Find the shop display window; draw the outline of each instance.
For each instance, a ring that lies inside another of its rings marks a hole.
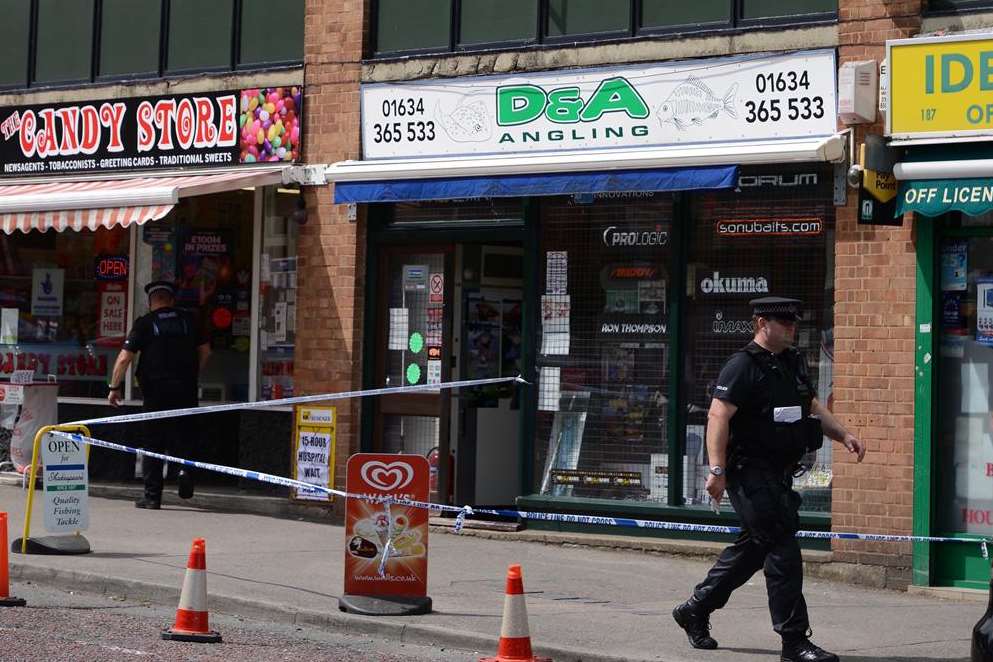
[[[501,42],[535,41],[537,36],[538,0],[462,0],[460,16],[460,44],[466,45]]]
[[[23,0],[0,0],[0,14],[5,18],[0,23],[0,87],[23,87],[27,79],[29,49],[31,5]]]
[[[135,318],[147,312],[147,300],[142,289],[151,280],[168,280],[178,283],[177,305],[197,312],[211,345],[211,356],[200,376],[200,401],[247,401],[249,397],[251,279],[253,255],[253,216],[255,193],[252,189],[229,192],[185,198],[165,218],[139,227],[136,251],[136,275]],[[140,399],[140,384],[131,391],[133,399]]]
[[[55,83],[87,80],[91,78],[94,0],[37,0],[37,47],[34,68],[34,83]]]
[[[297,288],[297,248],[299,225],[293,218],[301,194],[284,189],[276,190],[270,187],[265,190],[260,265],[259,294],[259,345],[258,358],[259,400],[279,399],[294,396],[294,380],[293,376],[296,330]]]
[[[129,254],[129,231],[123,227],[93,231],[35,232],[0,236],[0,375],[9,379],[14,370],[29,369],[34,371],[36,379],[47,379],[50,374],[60,385],[59,395],[65,397],[105,397],[114,360],[125,337],[127,318]]]
[[[559,37],[607,32],[628,31],[630,27],[630,7],[622,6],[620,11],[605,11],[601,0],[548,0],[548,15],[547,36],[552,37]]]
[[[707,413],[719,371],[732,353],[744,347],[754,335],[749,300],[765,296],[785,296],[804,300],[803,319],[797,326],[796,346],[805,355],[819,401],[832,407],[834,239],[833,174],[828,167],[809,166],[796,168],[741,169],[738,189],[693,195],[692,216],[687,228],[688,240],[686,301],[683,307],[683,342],[682,365],[687,414],[683,452],[683,500],[687,505],[708,503],[704,485],[709,467],[704,441]],[[820,451],[803,459],[809,469],[793,483],[804,496],[804,510],[830,512],[832,442],[827,437]]]
[[[672,298],[673,248],[672,242],[673,202],[669,194],[642,193],[594,196],[587,203],[576,198],[549,198],[542,200],[539,281],[540,334],[537,350],[538,396],[535,449],[536,489],[542,495],[668,502],[668,405],[672,394],[668,367],[673,330],[668,327],[668,306]]]
[[[452,0],[380,0],[377,4],[376,29],[376,51],[382,53],[418,50],[447,49],[450,44]]]
[[[170,0],[169,7],[168,50],[166,67],[168,72],[219,69],[230,69],[232,62],[232,40],[234,17],[234,0],[213,0],[206,2],[195,0]],[[205,26],[209,26],[209,39],[205,33]]]
[[[161,27],[162,0],[102,0],[101,17],[99,77],[122,77],[157,74],[159,67],[159,55]]]

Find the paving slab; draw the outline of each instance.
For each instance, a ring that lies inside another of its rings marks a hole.
[[[338,612],[337,599],[343,587],[344,529],[339,525],[169,505],[158,511],[137,510],[130,501],[90,497],[90,528],[85,534],[94,552],[81,556],[10,555],[12,582],[34,581],[169,604],[177,603],[192,538],[206,538],[210,611],[386,634],[405,641],[495,651],[500,629],[506,566],[522,563],[532,639],[537,650],[561,660],[745,661],[778,659],[778,639],[771,630],[763,576],[758,575],[736,593],[727,607],[713,616],[713,633],[722,645],[718,651],[692,651],[669,613],[704,575],[710,564],[698,558],[441,534],[431,535],[428,584],[435,610],[430,615],[407,617],[362,617]],[[807,578],[805,590],[817,642],[850,662],[932,660],[968,661],[970,630],[985,609],[985,605]],[[0,510],[10,513],[10,540],[19,536],[23,521],[24,490],[0,484]],[[35,534],[43,534],[43,519],[36,499]]]

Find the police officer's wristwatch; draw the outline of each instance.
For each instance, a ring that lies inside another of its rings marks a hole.
[[[110,391],[114,391],[121,390],[123,389],[123,384],[120,384],[116,386],[112,385],[114,384],[107,384],[109,392]]]
[[[709,472],[713,475],[718,477],[723,476],[725,472],[724,467],[718,465],[714,465],[709,468]]]

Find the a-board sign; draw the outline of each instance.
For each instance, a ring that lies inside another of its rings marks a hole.
[[[336,407],[297,407],[295,420],[293,465],[295,479],[320,487],[330,487],[333,483],[336,440]],[[301,488],[293,490],[293,498],[300,500],[322,502],[329,502],[333,500],[331,495],[321,490],[310,490]]]
[[[61,437],[46,435],[41,442],[41,453],[44,466],[44,505],[45,527],[48,532],[72,532],[87,529],[89,523],[87,453],[85,444]]]
[[[362,499],[348,498],[346,508],[344,593],[350,595],[383,596],[426,596],[428,551],[428,509],[390,504],[388,512],[384,504]],[[349,493],[378,497],[389,495],[423,502],[429,499],[429,467],[427,459],[419,455],[357,454],[350,457],[346,466],[346,489]],[[392,551],[386,563],[384,576],[379,576],[379,566],[392,529]]]

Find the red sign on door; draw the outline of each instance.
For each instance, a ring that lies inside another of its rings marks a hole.
[[[428,548],[428,509],[389,504],[389,518],[384,504],[350,497],[346,502],[346,530],[344,593],[350,595],[385,596],[426,596]],[[346,466],[346,489],[348,493],[380,497],[388,495],[424,502],[428,501],[430,469],[427,459],[419,455],[357,454],[350,457]],[[386,563],[383,578],[379,574],[379,568],[386,542],[391,539],[392,543],[390,556]],[[390,535],[392,518],[392,539]]]

